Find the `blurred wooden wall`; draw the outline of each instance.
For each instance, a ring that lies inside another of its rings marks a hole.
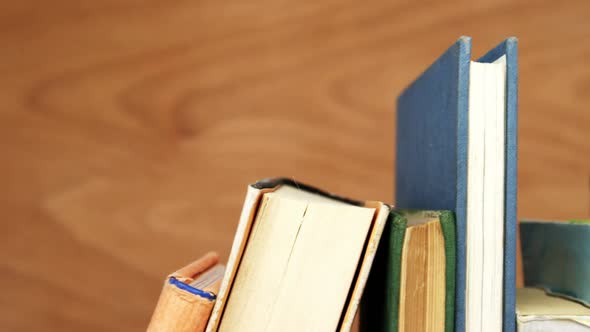
[[[7,331],[142,331],[147,323],[166,274],[212,248],[227,257],[247,184],[259,178],[281,175],[296,178],[348,196],[393,201],[395,95],[461,35],[473,35],[474,55],[480,55],[511,34],[520,38],[519,216],[537,218],[590,217],[590,1],[568,1],[307,1],[60,1],[5,1],[0,4],[0,85],[1,207],[0,258],[0,330]]]

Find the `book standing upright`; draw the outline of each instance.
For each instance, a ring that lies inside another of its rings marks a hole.
[[[515,279],[517,131],[517,39],[509,38],[475,62],[471,61],[471,38],[462,37],[451,47],[402,93],[398,100],[397,114],[396,195],[396,207],[419,209],[445,209],[455,211],[457,228],[457,258],[455,316],[455,331],[515,331]]]

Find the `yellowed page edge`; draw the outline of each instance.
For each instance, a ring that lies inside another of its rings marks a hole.
[[[226,267],[226,271],[213,309],[209,321],[207,325],[206,332],[212,332],[217,330],[226,303],[227,297],[231,288],[247,241],[251,230],[252,226],[261,198],[264,193],[271,192],[277,188],[259,189],[252,186],[248,186],[247,192],[240,218]]]

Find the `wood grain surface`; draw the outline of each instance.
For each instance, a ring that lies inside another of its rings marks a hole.
[[[393,200],[395,99],[402,89],[461,35],[472,35],[476,57],[511,34],[520,38],[519,216],[535,218],[590,217],[590,1],[539,0],[503,1],[194,1],[5,1],[0,4],[0,97],[1,192],[0,273],[0,331],[144,331],[166,275],[211,249],[227,257],[247,184],[259,178],[282,175],[309,182],[338,193],[365,199]]]

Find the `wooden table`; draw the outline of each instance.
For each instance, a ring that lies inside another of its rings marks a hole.
[[[259,178],[281,175],[309,182],[335,192],[359,198],[393,201],[395,96],[461,34],[474,36],[474,55],[480,55],[509,35],[520,37],[519,215],[535,218],[589,217],[590,211],[590,1],[570,1],[379,1],[372,3],[353,1],[143,1],[60,1],[9,1],[0,4],[0,108],[1,182],[0,283],[0,331],[106,331],[144,331],[166,274],[212,248],[227,257],[247,184]]]

